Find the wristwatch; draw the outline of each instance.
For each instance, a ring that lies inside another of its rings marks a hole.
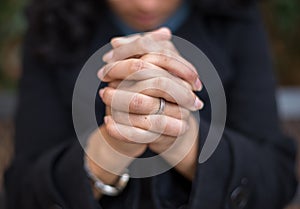
[[[127,168],[126,170],[125,170],[118,180],[118,181],[115,185],[115,186],[108,185],[106,184],[92,173],[88,166],[86,161],[84,161],[84,167],[89,178],[93,183],[94,187],[98,190],[103,194],[109,196],[116,196],[122,192],[126,186],[130,178],[130,176]]]

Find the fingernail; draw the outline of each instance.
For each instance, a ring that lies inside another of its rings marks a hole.
[[[109,120],[107,115],[106,117],[105,115],[104,120],[105,124],[107,124]]]
[[[100,89],[99,93],[101,98],[103,98],[104,92],[105,90],[104,89]]]
[[[113,38],[111,41],[111,43],[114,48],[120,46],[118,45],[122,45],[122,38],[118,38],[120,37],[116,38]]]
[[[104,75],[104,70],[105,66],[103,67],[98,71],[97,76],[100,80],[102,80],[104,76],[103,73]]]
[[[194,103],[194,107],[199,110],[203,108],[204,105],[202,101],[197,97],[196,98]]]
[[[110,51],[103,56],[103,61],[106,62],[107,62],[113,58],[113,50]]]
[[[119,38],[117,38],[113,41],[115,41],[119,44],[125,44],[129,42],[128,38],[129,39],[131,38],[129,37],[125,38],[121,37]]]
[[[194,84],[195,84],[195,87],[197,91],[201,91],[202,89],[202,84],[199,78],[197,78]]]

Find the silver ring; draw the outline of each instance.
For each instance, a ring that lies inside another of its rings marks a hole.
[[[158,114],[163,114],[164,113],[165,105],[166,102],[165,101],[163,98],[159,98],[160,102],[159,108],[157,112],[155,113]]]

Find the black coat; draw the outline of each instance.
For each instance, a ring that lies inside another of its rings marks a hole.
[[[152,208],[149,203],[149,197],[156,208],[175,208],[210,209],[233,208],[280,209],[293,197],[296,186],[294,171],[294,162],[295,152],[293,143],[282,135],[279,129],[274,92],[274,80],[270,56],[266,38],[257,9],[253,5],[223,13],[217,11],[204,15],[198,11],[192,13],[184,25],[177,30],[175,34],[188,40],[200,48],[210,59],[219,73],[226,92],[228,108],[227,124],[222,140],[212,157],[207,162],[198,165],[196,178],[191,184],[173,169],[163,174],[147,179],[132,179],[122,194],[117,197],[103,197],[99,203],[93,197],[89,182],[83,167],[83,151],[76,138],[73,127],[71,111],[72,92],[78,73],[89,55],[106,43],[113,37],[121,34],[106,16],[99,23],[99,29],[86,56],[69,64],[48,65],[33,58],[30,52],[30,41],[25,42],[24,51],[24,70],[20,83],[19,102],[16,123],[15,147],[16,151],[14,160],[5,177],[8,209],[41,209],[58,208],[83,209],[102,208],[106,209],[135,208]],[[200,140],[207,133],[210,113],[209,105],[201,113],[203,124],[200,128]],[[99,119],[101,124],[104,113],[104,106],[98,97],[97,108],[100,112]],[[209,104],[207,92],[203,91],[200,96],[206,104]]]

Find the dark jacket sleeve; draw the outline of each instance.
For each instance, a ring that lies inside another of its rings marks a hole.
[[[275,87],[271,61],[266,38],[259,15],[256,8],[249,8],[245,16],[230,25],[231,40],[228,44],[232,52],[233,80],[226,88],[228,110],[226,127],[220,144],[209,160],[202,164],[198,164],[197,173],[190,190],[181,184],[189,184],[173,170],[155,178],[153,189],[159,208],[163,208],[167,205],[171,208],[185,208],[188,204],[190,208],[214,209],[229,208],[280,209],[292,199],[296,186],[294,167],[295,150],[292,141],[284,137],[280,131],[275,99]],[[205,140],[209,127],[209,122],[201,120],[199,141]]]
[[[78,209],[88,209],[101,208],[101,205],[93,197],[89,181],[83,167],[83,158],[84,152],[77,139],[74,132],[70,107],[63,102],[64,98],[60,95],[56,76],[57,66],[46,65],[45,63],[37,61],[31,54],[31,43],[27,37],[24,47],[23,72],[19,87],[19,99],[16,120],[15,151],[15,156],[13,161],[5,176],[5,185],[7,193],[7,205],[9,209],[47,209],[51,208]],[[116,198],[119,202],[125,202],[124,199],[128,200],[127,206],[132,209],[131,204],[134,204],[133,195],[128,198],[129,192],[135,183],[131,181],[123,194]],[[73,72],[70,69],[70,76]]]

